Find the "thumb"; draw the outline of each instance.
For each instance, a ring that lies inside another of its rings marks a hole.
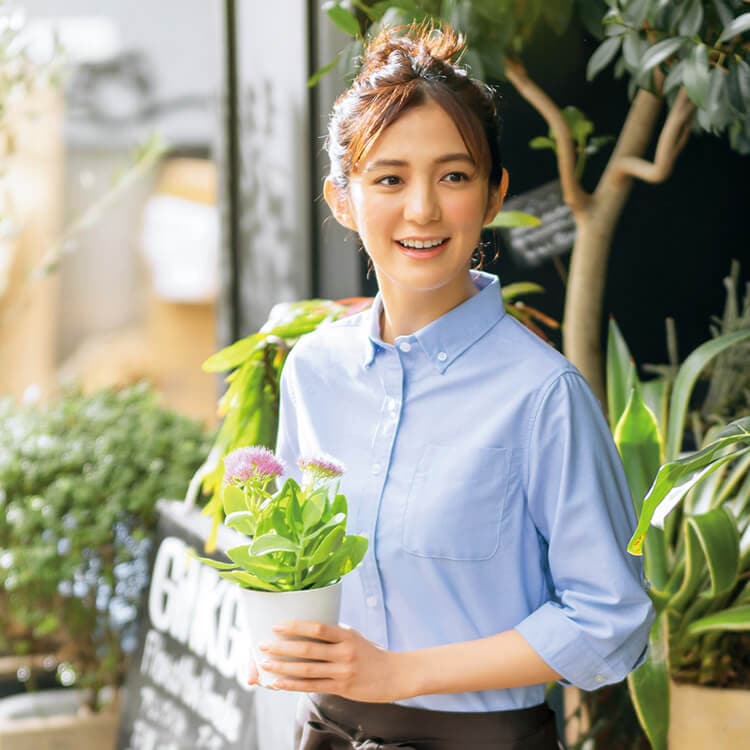
[[[256,666],[255,661],[251,655],[249,667],[248,684],[253,685],[258,684],[258,671]]]

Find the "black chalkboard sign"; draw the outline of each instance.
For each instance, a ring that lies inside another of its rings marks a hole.
[[[506,201],[503,208],[508,211],[520,211],[534,215],[541,220],[541,225],[530,227],[517,227],[501,230],[507,249],[519,267],[535,267],[547,260],[572,250],[575,239],[575,223],[570,208],[563,202],[559,181],[553,181]]]
[[[160,517],[149,592],[143,608],[141,639],[126,681],[117,746],[117,750],[257,750],[255,714],[255,689],[246,685],[250,657],[239,595],[240,588],[219,577],[215,570],[189,557],[186,550],[190,547],[202,553],[211,520],[180,502],[158,501]],[[226,549],[238,543],[233,531],[221,527],[217,547]]]

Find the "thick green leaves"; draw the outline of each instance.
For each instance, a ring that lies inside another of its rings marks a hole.
[[[640,554],[644,537],[651,523],[661,524],[666,516],[682,499],[687,492],[708,474],[718,469],[721,465],[750,452],[750,417],[732,423],[719,433],[716,439],[700,451],[684,458],[664,464],[660,469],[653,484],[644,500],[637,528],[628,546],[628,550],[633,554]]]
[[[650,630],[648,658],[641,666],[629,675],[627,679],[631,697],[640,723],[647,735],[653,750],[667,750],[667,739],[670,715],[670,688],[668,654],[668,637],[667,616],[665,612],[660,612]]]
[[[258,345],[264,338],[258,334],[254,334],[245,338],[239,340],[211,356],[203,363],[202,368],[205,372],[223,372],[234,368],[245,362],[252,352],[256,349]]]
[[[730,590],[737,581],[739,558],[739,536],[734,519],[725,508],[717,508],[704,514],[688,517],[684,523],[685,549],[685,559],[684,574],[680,587],[672,597],[667,606],[668,610],[683,611],[692,601],[703,585],[706,569],[708,569],[710,588],[706,595],[712,597]]]
[[[731,57],[728,63],[728,68],[727,83],[728,95],[730,104],[736,113],[741,116],[750,112],[750,65],[744,60]]]
[[[620,419],[630,396],[630,391],[633,384],[634,370],[632,356],[615,320],[611,318],[609,323],[606,362],[606,384],[608,415],[611,430],[614,431],[616,426]]]
[[[690,37],[698,34],[703,22],[704,17],[703,4],[702,0],[689,0],[688,6],[684,12],[678,28],[680,35]]]
[[[248,510],[234,511],[226,515],[225,521],[225,525],[249,536],[253,536],[256,532],[256,518],[254,513]]]
[[[228,517],[231,513],[248,510],[244,493],[239,487],[232,485],[225,485],[222,492],[224,512]]]
[[[265,555],[274,552],[291,552],[295,553],[299,552],[300,547],[297,543],[278,534],[274,533],[268,533],[254,539],[250,547],[250,554],[254,556]]]
[[[696,635],[711,631],[745,631],[750,630],[750,605],[744,605],[709,615],[694,622],[688,627],[688,633],[692,635]]]
[[[696,348],[687,358],[680,368],[674,383],[671,395],[668,426],[665,449],[665,456],[668,461],[676,458],[680,451],[685,422],[688,406],[694,385],[701,373],[711,360],[726,349],[742,342],[750,340],[750,330],[746,329],[727,334],[713,339]]]

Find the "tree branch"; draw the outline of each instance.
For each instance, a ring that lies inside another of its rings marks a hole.
[[[584,212],[590,200],[590,195],[584,191],[576,175],[576,156],[572,136],[560,108],[538,84],[530,78],[523,64],[518,60],[505,59],[505,76],[523,98],[532,105],[547,123],[556,140],[556,153],[562,189],[563,199],[575,215]]]
[[[693,119],[696,107],[687,95],[685,89],[681,88],[660,132],[653,162],[633,156],[622,156],[615,160],[613,168],[618,175],[633,177],[654,184],[664,182],[671,174],[677,157],[689,139]]]

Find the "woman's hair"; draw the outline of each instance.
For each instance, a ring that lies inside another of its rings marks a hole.
[[[432,101],[442,107],[453,120],[477,166],[486,170],[490,187],[499,187],[502,175],[500,144],[502,125],[495,91],[489,86],[469,76],[465,68],[454,61],[465,48],[465,39],[448,26],[437,28],[430,24],[414,25],[383,29],[365,47],[361,69],[350,88],[341,94],[334,105],[329,122],[327,149],[331,163],[330,178],[337,187],[347,188],[351,176],[381,133],[408,109]]]

